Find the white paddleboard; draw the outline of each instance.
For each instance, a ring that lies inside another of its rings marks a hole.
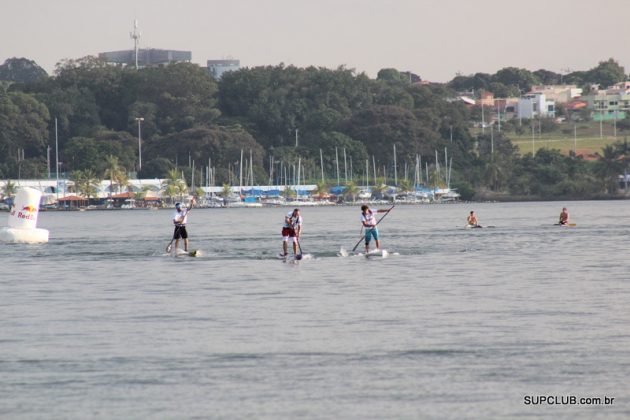
[[[197,257],[201,255],[201,251],[199,250],[193,250],[187,251],[180,249],[176,249],[176,251],[175,256],[179,257],[182,256]]]

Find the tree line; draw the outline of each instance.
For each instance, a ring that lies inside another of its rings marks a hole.
[[[523,69],[505,68],[492,75],[457,76],[447,84],[421,84],[418,76],[389,68],[381,70],[375,79],[343,67],[332,69],[312,67],[303,68],[281,65],[246,68],[226,73],[217,81],[205,69],[189,62],[139,69],[109,65],[94,57],[60,61],[51,77],[29,59],[10,59],[0,69],[0,176],[0,178],[40,178],[54,172],[56,139],[59,147],[60,172],[90,171],[88,178],[114,179],[113,172],[134,173],[143,178],[165,178],[175,170],[188,181],[208,179],[208,166],[216,186],[240,178],[241,165],[247,165],[255,184],[290,182],[298,177],[304,182],[321,182],[321,160],[326,181],[337,185],[337,167],[343,179],[360,185],[367,175],[391,184],[395,177],[409,183],[417,158],[422,157],[431,184],[444,186],[447,177],[435,160],[436,150],[441,157],[445,148],[452,159],[452,185],[470,199],[478,191],[506,192],[513,195],[546,197],[552,195],[583,197],[611,192],[611,174],[604,175],[595,163],[547,150],[521,155],[506,136],[496,135],[494,153],[488,152],[489,138],[470,131],[471,110],[455,99],[458,90],[471,88],[520,93],[539,81],[551,81],[559,75],[542,70],[533,73]],[[572,77],[582,83],[626,79],[612,59],[586,72],[575,72]],[[142,168],[138,156],[138,118],[142,136]],[[619,157],[620,144],[610,152]],[[243,150],[247,162],[240,162]],[[397,164],[394,168],[394,146]]]

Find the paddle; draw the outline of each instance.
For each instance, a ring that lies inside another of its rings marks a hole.
[[[296,260],[301,260],[303,257],[303,252],[300,243],[298,239],[296,239],[297,244],[299,249],[299,255],[298,253],[295,257]]]
[[[172,244],[175,239],[180,228],[180,226],[176,226],[174,235],[170,242],[167,246],[166,249],[166,253],[170,253],[172,249]]]
[[[389,213],[395,206],[394,204],[392,207],[388,209],[386,213],[378,220],[375,226],[377,226]],[[359,239],[359,240],[354,247],[353,246],[352,252],[354,252],[364,238],[363,237]]]

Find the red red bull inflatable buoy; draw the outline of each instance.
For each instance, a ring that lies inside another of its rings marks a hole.
[[[38,217],[40,200],[42,193],[35,189],[26,187],[19,189],[15,198],[14,203],[9,212],[8,227],[0,228],[0,240],[11,243],[47,243],[50,235],[47,229],[39,229],[36,227]]]

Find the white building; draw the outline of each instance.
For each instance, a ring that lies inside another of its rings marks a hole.
[[[555,118],[555,105],[554,101],[547,100],[545,94],[535,92],[527,94],[520,98],[518,102],[518,118],[529,119],[540,117],[547,118]]]
[[[529,93],[532,94],[537,93],[544,94],[547,100],[553,101],[557,103],[568,103],[574,98],[581,96],[582,92],[582,88],[580,88],[575,85],[539,85],[537,86],[533,86]]]
[[[228,59],[223,60],[207,60],[207,66],[208,70],[212,76],[216,79],[220,79],[223,74],[228,71],[232,71],[240,69],[240,60]]]

